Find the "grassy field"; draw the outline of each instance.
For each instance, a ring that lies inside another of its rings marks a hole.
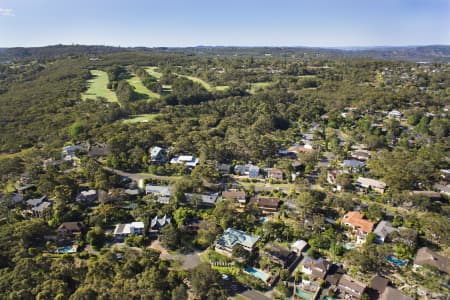
[[[5,159],[11,159],[19,157],[23,157],[30,154],[34,148],[31,147],[20,151],[21,152],[11,153],[0,153],[0,160]]]
[[[217,86],[215,87],[210,84],[202,79],[197,77],[185,75],[178,75],[200,84],[206,89],[211,92],[212,91],[214,90],[219,91],[224,91],[230,88],[228,87],[230,86]]]
[[[124,123],[133,123],[148,122],[152,120],[160,114],[143,114],[141,115],[133,115],[128,119],[123,120]]]
[[[146,67],[145,70],[148,74],[158,79],[160,79],[161,78],[163,74],[161,72],[157,71],[158,69],[158,67]]]
[[[160,95],[147,89],[142,83],[142,82],[139,77],[138,77],[133,74],[131,78],[127,80],[128,83],[134,87],[136,92],[138,93],[147,95],[150,99],[159,99],[160,97]]]
[[[115,92],[107,88],[108,80],[108,76],[106,72],[98,70],[91,70],[91,74],[95,77],[87,82],[89,86],[87,91],[81,95],[83,100],[90,99],[95,99],[98,97],[102,97],[106,98],[110,102],[118,102],[117,96],[116,96]]]
[[[249,91],[252,94],[256,93],[259,90],[269,86],[274,83],[272,82],[257,82],[255,83],[251,83],[251,87]]]

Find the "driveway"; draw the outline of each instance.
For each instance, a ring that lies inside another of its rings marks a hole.
[[[199,255],[202,252],[198,251],[197,251],[185,254],[172,254],[167,251],[160,243],[158,240],[155,240],[151,243],[150,248],[151,248],[160,252],[161,252],[160,257],[161,259],[172,260],[176,260],[181,262],[182,264],[182,268],[186,270],[192,269],[198,266],[201,262]]]

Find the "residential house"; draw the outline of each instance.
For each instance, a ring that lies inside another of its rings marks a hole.
[[[388,117],[391,118],[400,119],[403,115],[400,111],[396,110],[393,110],[388,113]]]
[[[366,161],[370,158],[370,154],[369,151],[365,150],[362,150],[361,149],[357,150],[351,151],[351,157],[358,160],[362,161]]]
[[[166,215],[165,215],[162,217],[155,216],[154,219],[153,217],[150,223],[150,233],[157,233],[165,226],[171,223],[171,218]]]
[[[162,204],[169,204],[170,202],[171,194],[170,187],[168,186],[163,186],[147,184],[145,187],[145,191],[146,195],[152,195],[156,197],[157,197],[156,202]]]
[[[365,163],[355,159],[350,159],[348,160],[344,160],[342,165],[344,169],[351,173],[358,172],[362,171],[364,169],[365,165]]]
[[[357,244],[360,244],[364,242],[366,237],[368,233],[372,232],[374,225],[374,223],[363,218],[365,217],[360,213],[355,211],[354,211],[345,214],[342,219],[341,223],[351,228],[352,229],[352,233],[356,235],[356,240]]]
[[[397,230],[393,227],[392,228],[392,223],[388,221],[381,221],[376,227],[374,231],[373,231],[376,236],[375,241],[376,242],[379,244],[383,244],[391,233]]]
[[[414,266],[413,264],[414,270],[425,265],[429,265],[437,268],[440,272],[450,274],[450,259],[439,254],[434,252],[427,247],[421,247],[417,252],[414,261]]]
[[[72,161],[77,159],[77,155],[76,157],[77,152],[78,152],[84,149],[82,146],[76,145],[70,145],[62,148],[62,154],[61,152],[62,160],[68,161]]]
[[[250,178],[258,178],[260,169],[256,166],[251,164],[247,164],[245,165],[236,165],[234,168],[234,173],[241,176],[247,176]]]
[[[221,196],[222,196],[223,199],[229,199],[238,202],[240,207],[245,207],[246,203],[246,195],[244,191],[230,190],[228,191],[223,191]]]
[[[230,174],[231,166],[230,164],[226,164],[222,163],[224,164],[219,164],[217,168],[217,170],[220,174],[225,175],[226,175]]]
[[[267,173],[267,177],[271,179],[278,180],[283,180],[284,176],[284,174],[282,170],[275,168],[270,168]]]
[[[218,195],[217,193],[211,194],[193,194],[185,193],[186,200],[187,202],[191,202],[197,199],[200,201],[198,204],[202,206],[206,206],[210,207],[215,206],[215,203],[218,197]]]
[[[38,205],[34,207],[31,208],[31,213],[32,211],[33,216],[38,217],[42,217],[44,212],[49,208],[52,206],[52,202],[43,201]]]
[[[48,196],[43,196],[39,198],[35,198],[26,200],[26,203],[29,208],[33,208],[39,206],[47,197]]]
[[[342,190],[342,186],[338,184],[337,183],[336,178],[337,180],[337,176],[343,174],[343,171],[341,170],[330,170],[328,171],[327,172],[327,182],[332,185],[335,185],[337,191],[341,191]]]
[[[340,280],[345,273],[343,268],[342,265],[332,264],[326,276],[325,280],[332,286],[337,287],[338,284]]]
[[[277,245],[270,243],[266,245],[266,246],[262,252],[273,262],[279,265],[283,268],[285,269],[289,269],[290,267],[297,259],[298,258],[295,252],[291,251],[289,251]]]
[[[173,157],[170,161],[171,164],[182,164],[189,167],[194,167],[199,164],[199,159],[193,156],[189,155],[181,155],[179,156]]]
[[[301,154],[302,153],[309,152],[313,151],[312,147],[307,147],[303,145],[294,145],[290,147],[289,147],[287,151],[289,152],[287,153],[291,153],[297,156],[298,158]]]
[[[23,185],[16,187],[16,190],[18,193],[23,195],[24,194],[28,191],[31,190],[35,190],[36,188],[34,184],[27,184]]]
[[[372,190],[382,194],[385,190],[387,186],[385,185],[387,184],[381,181],[369,178],[361,177],[359,177],[355,185],[357,189],[368,191]]]
[[[370,286],[372,290],[376,291],[379,297],[383,293],[388,286],[389,285],[389,281],[388,279],[377,275],[372,280]]]
[[[83,233],[84,232],[86,228],[82,222],[64,222],[56,229],[56,233],[58,240],[72,240]]]
[[[309,257],[306,257],[303,263],[302,270],[302,272],[316,279],[324,279],[328,272],[330,268],[331,264],[330,262],[322,258],[315,260]]]
[[[118,240],[122,240],[131,234],[138,235],[143,235],[144,233],[144,223],[142,222],[131,222],[133,223],[121,224],[117,224],[115,228],[113,233],[114,237]]]
[[[291,250],[297,254],[299,256],[300,256],[308,246],[307,242],[303,240],[296,240],[291,246]]]
[[[250,235],[242,231],[231,228],[228,228],[216,241],[214,250],[227,256],[232,256],[233,248],[238,245],[242,246],[245,250],[250,252],[254,249],[257,242],[260,238],[259,236]]]
[[[167,151],[163,148],[156,146],[149,148],[149,153],[150,155],[148,159],[148,162],[151,163],[162,163],[166,162],[167,158]]]
[[[77,195],[76,200],[77,202],[84,203],[92,203],[98,200],[98,194],[96,190],[89,190],[87,191],[82,191]]]
[[[387,286],[382,294],[380,295],[379,300],[413,300],[415,299],[405,294],[397,289],[393,288],[394,287]]]
[[[345,295],[344,298],[347,299],[361,299],[362,296],[367,287],[367,285],[354,279],[349,276],[345,274],[344,274],[339,281],[338,287],[340,292]]]
[[[270,213],[277,212],[279,207],[279,199],[275,197],[255,197],[250,200],[250,204],[254,204],[265,213]]]

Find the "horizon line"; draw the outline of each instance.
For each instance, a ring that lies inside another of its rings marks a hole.
[[[124,46],[120,45],[102,44],[91,44],[73,43],[69,44],[61,43],[56,44],[51,44],[32,46],[0,46],[1,49],[26,48],[41,48],[57,46],[84,46],[91,47],[95,46],[119,48],[148,48],[152,49],[163,48],[170,48],[174,49],[179,48],[308,48],[315,49],[313,48],[344,50],[359,50],[379,48],[401,48],[441,46],[450,47],[450,44],[421,44],[399,45],[360,45],[338,46],[318,46],[296,45],[200,45],[174,45],[166,46],[162,45],[156,46],[134,45],[132,46],[128,45]]]

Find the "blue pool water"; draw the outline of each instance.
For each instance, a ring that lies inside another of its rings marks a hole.
[[[305,300],[312,300],[313,296],[312,293],[307,292],[302,290],[298,288],[296,290],[296,295]]]
[[[393,256],[389,256],[385,259],[387,259],[387,261],[397,266],[402,267],[406,265],[407,265],[408,261],[409,260],[400,260]]]
[[[56,252],[61,254],[64,253],[73,253],[76,251],[72,248],[74,247],[60,247],[62,248],[58,248]]]
[[[245,271],[250,274],[266,282],[270,275],[261,271],[257,269],[253,268],[249,267],[251,268],[246,268]]]
[[[263,217],[261,218],[260,219],[261,224],[262,223],[265,223],[269,220],[267,218]]]

